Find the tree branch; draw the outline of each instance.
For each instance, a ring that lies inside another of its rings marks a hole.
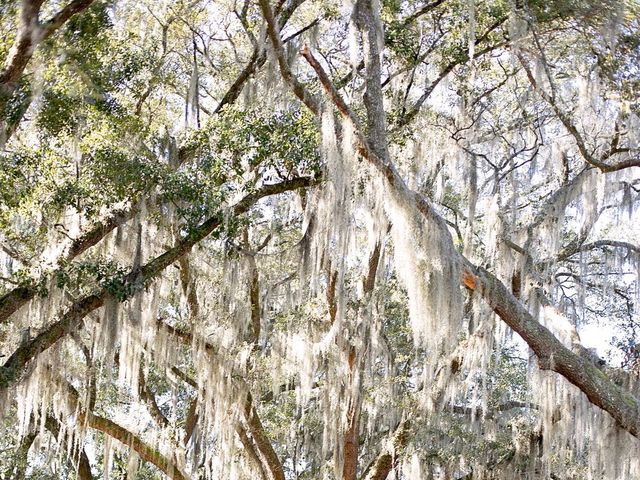
[[[585,393],[590,402],[608,412],[621,427],[640,439],[640,402],[629,393],[622,390],[593,365],[570,351],[547,329],[536,321],[532,316],[507,288],[496,278],[485,270],[476,267],[460,254],[456,255],[463,266],[461,282],[469,289],[477,291],[507,325],[519,334],[539,358],[541,368],[550,369],[559,373]],[[345,120],[351,123],[355,133],[354,138],[358,152],[382,174],[389,188],[396,191],[401,196],[411,199],[427,224],[431,224],[442,232],[443,241],[451,243],[451,251],[455,251],[452,240],[445,222],[433,208],[429,201],[421,195],[408,189],[405,183],[393,165],[378,157],[369,147],[355,118],[330,81],[327,75],[308,49],[304,48],[302,54],[316,72],[323,87]],[[276,40],[274,47],[278,56],[283,52]]]
[[[538,358],[540,369],[556,371],[577,387],[586,395],[590,402],[608,412],[619,426],[640,439],[640,402],[632,395],[619,387],[591,362],[567,349],[549,330],[539,323],[498,279],[483,268],[474,266],[465,259],[463,282],[470,290],[477,291],[506,324],[523,338]]]
[[[245,402],[244,413],[244,419],[247,425],[247,431],[251,436],[256,448],[264,460],[264,468],[268,470],[272,480],[285,480],[284,470],[280,461],[266,433],[255,408],[251,394],[247,391],[247,398]]]
[[[569,245],[568,247],[558,254],[557,259],[559,261],[565,260],[578,253],[598,249],[604,249],[608,247],[623,249],[629,252],[640,256],[640,247],[637,246],[628,242],[604,239],[603,240],[599,240],[585,244],[579,245]]]
[[[256,467],[256,468],[260,474],[260,477],[264,480],[270,480],[268,475],[263,466],[262,461],[257,451],[256,446],[252,440],[247,433],[246,429],[244,425],[238,424],[236,427],[236,431],[247,454]]]
[[[259,0],[263,15],[267,23],[267,33],[271,41],[276,52],[277,59],[283,78],[291,87],[294,93],[313,113],[318,114],[320,111],[318,100],[306,90],[302,83],[298,80],[292,72],[283,54],[284,50],[283,44],[268,0]]]
[[[235,206],[219,211],[199,226],[195,228],[172,248],[166,251],[143,266],[131,270],[122,280],[122,290],[127,298],[155,278],[165,269],[184,255],[196,244],[205,238],[224,223],[225,216],[244,214],[261,199],[268,196],[311,186],[317,181],[309,177],[301,177],[275,184],[265,185],[242,199]],[[49,326],[33,339],[18,347],[0,369],[0,391],[8,388],[19,381],[28,363],[38,355],[52,346],[62,338],[79,328],[83,318],[91,312],[103,306],[110,293],[104,288],[94,294],[89,295],[75,302],[58,321]],[[119,298],[121,302],[126,298]]]
[[[430,12],[439,6],[447,0],[435,0],[431,2],[424,5],[413,13],[409,15],[400,22],[405,27],[412,23],[416,20],[421,16],[426,14]]]
[[[43,35],[42,40],[48,38],[68,20],[74,15],[81,12],[89,7],[95,0],[74,0],[57,13],[49,20],[42,25],[43,31]]]
[[[4,96],[10,96],[16,84],[21,77],[37,46],[44,40],[50,36],[72,16],[86,9],[95,0],[74,0],[56,14],[48,21],[41,25],[38,18],[43,0],[23,0],[22,3],[20,27],[15,41],[5,62],[5,66],[0,73],[0,93]],[[0,98],[0,105],[4,104]]]
[[[106,235],[121,225],[132,219],[138,212],[138,206],[132,206],[131,208],[117,211],[113,213],[105,221],[97,223],[83,233],[78,237],[72,241],[58,258],[54,267],[54,274],[62,270],[66,264],[100,242]],[[0,298],[0,324],[4,323],[10,316],[36,296],[38,292],[37,281],[35,281],[30,284],[24,284],[16,287],[1,297]]]
[[[7,479],[16,480],[23,480],[25,477],[26,470],[28,466],[28,453],[37,435],[37,432],[30,432],[21,439],[17,449],[13,457],[14,459],[8,470],[3,472]]]
[[[614,172],[633,167],[640,167],[640,158],[630,158],[619,162],[615,164],[610,164],[603,161],[613,155],[610,151],[601,159],[596,158],[588,149],[584,139],[569,117],[561,108],[554,97],[546,92],[542,87],[540,87],[526,60],[521,53],[516,53],[518,58],[534,91],[551,107],[557,117],[569,133],[574,138],[577,147],[584,160],[604,173]]]
[[[187,478],[175,464],[165,456],[144,442],[139,437],[128,430],[105,417],[98,416],[91,411],[84,408],[81,404],[77,390],[69,383],[65,379],[59,380],[65,389],[69,400],[74,410],[78,412],[78,423],[82,424],[86,423],[90,427],[96,430],[100,431],[132,449],[144,460],[154,465],[170,478],[174,480],[188,480]]]
[[[82,446],[73,444],[71,449],[66,448],[62,444],[61,449],[70,453],[67,456],[68,462],[77,475],[79,480],[93,480],[93,476],[91,470],[91,466],[87,456],[86,452]],[[60,424],[57,419],[50,415],[47,415],[45,422],[45,426],[57,440],[59,439],[60,429]],[[77,461],[73,458],[76,454],[73,450],[77,450],[78,457]]]
[[[261,422],[248,386],[244,380],[239,379],[247,394],[243,410],[243,422],[236,425],[236,431],[245,447],[248,451],[249,457],[258,463],[261,474],[265,479],[267,471],[271,480],[285,480],[284,471],[281,463]],[[158,319],[158,328],[162,328],[168,331],[170,336],[178,340],[185,345],[190,346],[194,343],[194,334],[190,331],[179,330]],[[215,355],[216,351],[215,347],[205,340],[203,346],[206,352],[211,355]],[[188,383],[193,385],[197,383],[192,379],[188,379]]]
[[[169,425],[169,421],[160,409],[156,401],[155,395],[150,389],[144,374],[144,369],[142,363],[140,365],[138,378],[139,382],[138,389],[140,397],[148,406],[149,412],[159,426],[165,428]]]
[[[409,436],[410,424],[409,420],[404,420],[399,424],[394,433],[393,436],[381,450],[378,455],[366,469],[363,478],[366,480],[385,480],[389,474],[394,465],[394,461],[398,458],[398,455],[406,444]]]
[[[139,211],[138,207],[135,205],[129,208],[115,211],[105,220],[94,225],[74,240],[61,255],[56,262],[54,270],[59,270],[67,263],[97,244],[108,234],[121,225],[132,219]],[[225,106],[234,103],[240,95],[246,82],[266,61],[267,55],[263,52],[258,55],[258,50],[254,50],[251,59],[227,91],[213,113],[219,113]],[[0,297],[0,325],[6,321],[10,316],[36,296],[38,290],[36,286],[23,284],[13,289]],[[284,26],[297,7],[301,4],[302,0],[297,0],[289,5],[280,13],[279,25]],[[182,147],[178,152],[178,167],[192,156],[193,151],[189,148]]]

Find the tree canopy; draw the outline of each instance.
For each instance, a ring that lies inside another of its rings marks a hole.
[[[65,0],[0,1],[0,479],[364,479],[640,479],[640,123],[640,4],[635,0],[348,0]]]

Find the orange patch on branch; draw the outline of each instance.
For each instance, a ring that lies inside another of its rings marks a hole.
[[[463,282],[466,287],[472,290],[475,290],[477,285],[476,276],[467,270],[463,270]]]

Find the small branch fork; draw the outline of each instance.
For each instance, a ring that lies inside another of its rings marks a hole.
[[[50,19],[44,23],[40,23],[39,18],[40,10],[43,0],[23,0],[20,18],[20,27],[15,41],[6,60],[4,67],[0,72],[0,92],[7,94],[6,90],[10,93],[13,85],[20,79],[37,46],[49,37],[74,15],[88,8],[95,0],[74,0],[59,11]]]
[[[625,153],[629,153],[629,149],[617,147],[617,136],[614,138],[610,150],[604,154],[601,158],[597,158],[590,152],[584,139],[578,129],[572,122],[567,113],[564,112],[558,103],[555,94],[550,94],[543,89],[537,81],[527,61],[519,51],[516,55],[525,72],[529,82],[534,90],[551,108],[564,127],[574,139],[577,147],[581,155],[587,163],[605,173],[614,172],[634,167],[640,167],[640,157],[632,157],[614,164],[607,163],[606,161],[616,154]]]

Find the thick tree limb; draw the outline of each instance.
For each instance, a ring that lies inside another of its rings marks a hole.
[[[108,419],[88,412],[88,426],[105,434],[117,440],[124,445],[127,445],[139,455],[141,459],[154,465],[170,478],[176,480],[188,480],[176,465],[159,452],[147,444],[138,437],[123,427]]]
[[[539,358],[541,368],[550,369],[560,374],[582,391],[593,404],[608,412],[621,427],[640,439],[640,402],[629,393],[622,390],[591,363],[570,351],[547,329],[539,323],[533,317],[513,294],[496,278],[485,270],[476,267],[460,254],[457,254],[464,271],[460,282],[471,290],[477,291],[507,325],[519,334]],[[385,179],[387,187],[409,200],[421,214],[425,222],[441,231],[443,240],[453,243],[445,222],[434,209],[428,200],[421,195],[410,190],[391,162],[383,160],[374,153],[363,134],[357,119],[341,97],[320,65],[308,49],[304,47],[302,54],[316,72],[323,87],[344,119],[352,125],[354,132],[354,142],[358,152],[378,170]],[[276,38],[273,44],[281,66],[286,65],[281,44]],[[301,85],[295,81],[290,80],[291,72],[286,75],[283,71],[283,76],[291,86],[296,96]],[[308,100],[308,95],[304,91],[299,94],[300,101]],[[265,0],[260,1],[264,13],[269,7]]]
[[[261,199],[268,196],[311,186],[316,181],[309,177],[302,177],[275,184],[265,185],[242,199],[235,206],[219,211],[198,227],[194,228],[187,236],[170,249],[139,268],[134,268],[123,278],[123,290],[131,294],[155,278],[170,265],[187,253],[196,244],[208,236],[224,222],[225,215],[240,215],[246,212]],[[33,339],[18,347],[0,369],[0,391],[18,383],[27,364],[39,354],[52,346],[62,338],[79,328],[84,317],[102,306],[110,295],[107,289],[103,289],[94,294],[84,297],[73,304],[59,320],[48,327]]]
[[[37,432],[30,432],[22,438],[14,455],[14,461],[4,473],[7,479],[14,480],[23,480],[25,477],[28,459],[28,453],[37,435]]]
[[[621,427],[640,439],[640,402],[628,392],[622,390],[591,362],[566,348],[547,328],[540,324],[499,280],[483,268],[474,266],[465,259],[463,281],[466,287],[478,292],[507,325],[522,337],[536,355],[541,369],[556,371],[577,387],[586,395],[590,402],[608,412]]]
[[[245,402],[244,413],[244,417],[247,427],[247,431],[253,440],[256,448],[263,460],[265,470],[268,470],[271,480],[285,480],[284,470],[280,461],[262,424],[255,408],[251,394],[247,391],[247,398]]]
[[[9,357],[0,370],[0,391],[4,390],[17,383],[21,378],[27,365],[38,355],[49,348],[71,332],[79,328],[83,318],[90,313],[103,305],[108,295],[106,289],[95,294],[87,296],[74,303],[59,320],[48,327],[33,339],[19,346]]]
[[[380,22],[379,13],[371,0],[357,0],[354,9],[354,17],[355,23],[362,35],[366,56],[364,60],[366,69],[364,102],[367,114],[368,140],[374,151],[378,156],[385,159],[389,158],[388,148],[386,138],[386,115],[384,109],[382,87],[380,82],[381,70],[380,32],[378,26]],[[364,364],[361,357],[360,361],[356,361],[359,353],[351,342],[346,342],[344,354],[348,360],[348,391],[346,415],[346,427],[343,437],[343,463],[342,480],[356,480],[357,476],[359,449],[358,437],[360,424],[360,416],[362,401],[360,389],[360,380]],[[380,250],[379,242],[369,258],[369,271],[364,282],[365,290],[365,295],[369,296],[373,288],[378,265]]]
[[[91,411],[84,408],[81,404],[77,390],[69,383],[65,380],[60,379],[63,385],[70,403],[74,410],[78,412],[78,423],[84,424],[109,436],[132,449],[144,460],[154,465],[170,478],[174,480],[188,480],[175,463],[171,461],[165,456],[150,446],[137,436],[128,430],[112,421],[104,417],[98,416]]]
[[[23,0],[20,15],[20,25],[14,42],[5,61],[4,67],[0,73],[0,93],[4,96],[9,96],[12,92],[13,86],[21,77],[27,64],[40,40],[41,32],[41,28],[39,24],[38,17],[43,0]]]
[[[424,5],[411,14],[404,18],[401,23],[405,27],[412,23],[416,20],[421,16],[426,14],[432,11],[447,0],[435,0],[431,2]]]
[[[115,212],[103,222],[98,222],[72,241],[62,253],[58,259],[54,268],[54,273],[64,268],[64,265],[83,253],[100,242],[106,235],[133,218],[138,212],[138,206],[132,206],[131,208],[117,211]],[[37,285],[31,284],[18,286],[1,297],[0,298],[0,324],[4,323],[10,316],[36,296],[38,292]]]
[[[183,295],[186,297],[189,310],[190,319],[198,318],[200,310],[196,287],[191,275],[191,267],[188,255],[181,258],[179,262],[180,270],[180,278]]]
[[[260,292],[259,273],[256,265],[255,258],[251,256],[249,260],[250,266],[249,294],[251,311],[251,336],[250,340],[256,349],[260,340],[261,324],[261,315]]]
[[[8,471],[5,472],[7,479],[16,480],[23,480],[26,476],[26,470],[28,466],[28,452],[39,432],[37,430],[29,433],[23,437],[15,455],[16,459]],[[75,445],[72,449],[71,456],[67,456],[68,462],[77,475],[79,480],[93,480],[90,463],[84,449],[80,448],[79,451]],[[45,427],[57,441],[59,440],[60,426],[58,420],[48,414],[45,419]],[[60,449],[64,451],[67,449],[65,445],[60,445]],[[75,458],[76,454],[72,452],[77,452],[77,459]]]
[[[590,402],[608,412],[615,420],[618,425],[640,439],[640,403],[637,398],[621,389],[590,361],[570,351],[546,328],[538,322],[497,278],[483,268],[473,266],[467,261],[464,269],[463,280],[466,287],[478,292],[507,325],[520,335],[538,357],[540,368],[557,372],[577,387],[586,395]]]
[[[257,451],[256,446],[252,440],[249,436],[244,426],[240,424],[236,426],[236,432],[238,435],[248,456],[255,466],[260,475],[261,480],[270,480],[268,475],[263,466],[262,461]]]
[[[49,20],[43,24],[43,40],[47,38],[52,34],[74,15],[81,12],[90,6],[94,0],[73,0],[57,13]]]
[[[284,48],[276,22],[268,0],[259,0],[263,15],[267,23],[267,33],[277,53],[277,59],[281,73],[284,79],[290,86],[295,94],[313,113],[317,114],[320,112],[319,101],[314,96],[310,94],[300,81],[296,77],[291,70],[283,53]]]

